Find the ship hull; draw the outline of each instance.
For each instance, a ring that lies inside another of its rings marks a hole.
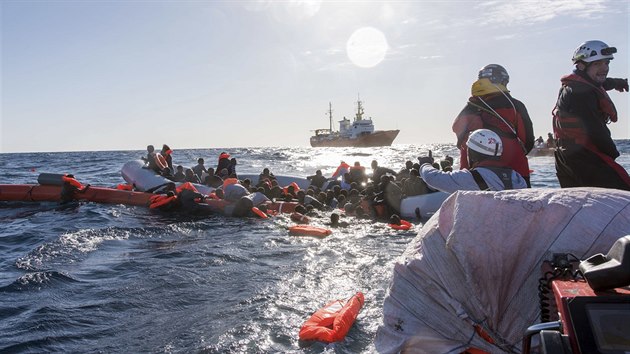
[[[391,146],[393,141],[397,136],[400,130],[389,130],[385,131],[376,131],[368,135],[363,135],[356,138],[349,138],[337,137],[315,136],[311,137],[310,142],[312,147],[368,147]]]

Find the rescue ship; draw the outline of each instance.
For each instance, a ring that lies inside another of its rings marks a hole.
[[[357,100],[357,111],[352,122],[345,117],[339,121],[339,131],[333,131],[332,106],[330,102],[328,111],[330,126],[328,129],[319,129],[315,130],[315,135],[310,138],[310,143],[312,147],[367,147],[390,146],[399,133],[399,130],[395,130],[375,131],[372,119],[363,117],[364,112],[361,100]]]

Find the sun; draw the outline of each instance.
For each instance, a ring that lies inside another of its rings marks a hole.
[[[384,59],[388,49],[388,44],[384,34],[378,29],[371,27],[363,27],[358,29],[351,35],[346,44],[347,54],[352,63],[360,67],[369,68],[376,66]]]

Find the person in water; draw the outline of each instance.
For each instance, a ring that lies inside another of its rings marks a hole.
[[[321,170],[316,170],[316,174],[311,176],[307,176],[306,178],[311,181],[311,186],[317,187],[318,190],[321,190],[328,179],[324,177]]]
[[[178,165],[176,169],[176,173],[174,175],[174,181],[179,182],[184,182],[186,178],[184,171],[184,167],[182,165]]]
[[[150,169],[159,173],[161,172],[161,170],[156,161],[156,156],[155,149],[153,145],[148,145],[147,148],[147,156],[145,157],[141,157],[141,159],[145,162],[146,168]]]
[[[223,169],[229,170],[231,164],[230,159],[230,155],[226,152],[222,152],[220,153],[218,161],[217,166],[215,169],[215,174],[220,176],[221,173]]]
[[[625,169],[614,160],[620,156],[607,125],[616,122],[618,118],[616,109],[611,99],[606,91],[615,89],[620,92],[628,91],[628,79],[608,78],[609,64],[617,50],[598,39],[582,43],[575,51],[572,58],[575,68],[572,74],[560,78],[562,84],[553,113],[553,129],[558,148],[555,152],[555,157],[557,177],[562,188],[586,186],[630,190],[630,177]]]
[[[200,184],[201,183],[199,179],[195,173],[190,169],[186,169],[185,174],[185,182],[188,182]]]
[[[340,227],[344,228],[349,226],[349,223],[345,221],[340,221],[340,217],[339,213],[333,212],[330,216],[330,223],[326,224],[328,225],[335,228]]]
[[[170,170],[172,175],[174,171],[172,159],[172,155],[173,151],[172,150],[168,145],[164,144],[161,151],[161,154],[165,159],[167,166]]]
[[[556,143],[552,133],[548,133],[546,143],[546,147],[549,148],[556,148]]]
[[[191,168],[192,170],[199,179],[201,180],[203,173],[208,173],[208,172],[204,165],[205,161],[203,158],[198,158],[197,163],[198,164]]]
[[[466,143],[467,151],[467,158],[470,164],[470,169],[463,169],[450,172],[441,171],[432,166],[433,158],[431,152],[426,157],[419,157],[421,168],[420,173],[423,180],[432,188],[449,193],[459,190],[484,190],[498,191],[508,189],[528,188],[527,182],[522,176],[508,165],[497,165],[501,160],[503,149],[502,141],[498,134],[488,129],[478,129],[471,133]]]
[[[396,177],[397,173],[391,169],[384,167],[379,166],[377,160],[373,160],[371,163],[371,167],[373,171],[372,178],[373,183],[379,183],[381,180],[381,176],[388,174],[392,176]]]
[[[467,148],[466,144],[469,134],[473,131],[479,129],[488,129],[494,131],[501,137],[503,145],[503,152],[500,158],[492,162],[496,166],[508,166],[517,171],[527,182],[530,187],[529,167],[526,155],[532,150],[534,143],[533,125],[524,104],[511,96],[507,88],[509,76],[505,68],[496,64],[490,64],[483,67],[478,74],[478,79],[472,86],[471,91],[472,95],[469,99],[465,107],[454,121],[452,128],[457,137],[457,146],[460,151],[460,169],[472,167],[467,158]]]

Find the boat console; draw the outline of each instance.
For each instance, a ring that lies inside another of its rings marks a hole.
[[[630,354],[630,235],[617,240],[607,255],[597,254],[579,264],[579,272],[574,273],[570,271],[563,274],[581,275],[581,277],[566,276],[551,280],[550,285],[555,303],[550,308],[557,309],[558,321],[537,324],[529,328],[524,337],[522,350],[524,354],[530,353],[532,336],[538,334],[540,338],[539,353],[594,354]],[[564,266],[572,267],[567,261]]]

